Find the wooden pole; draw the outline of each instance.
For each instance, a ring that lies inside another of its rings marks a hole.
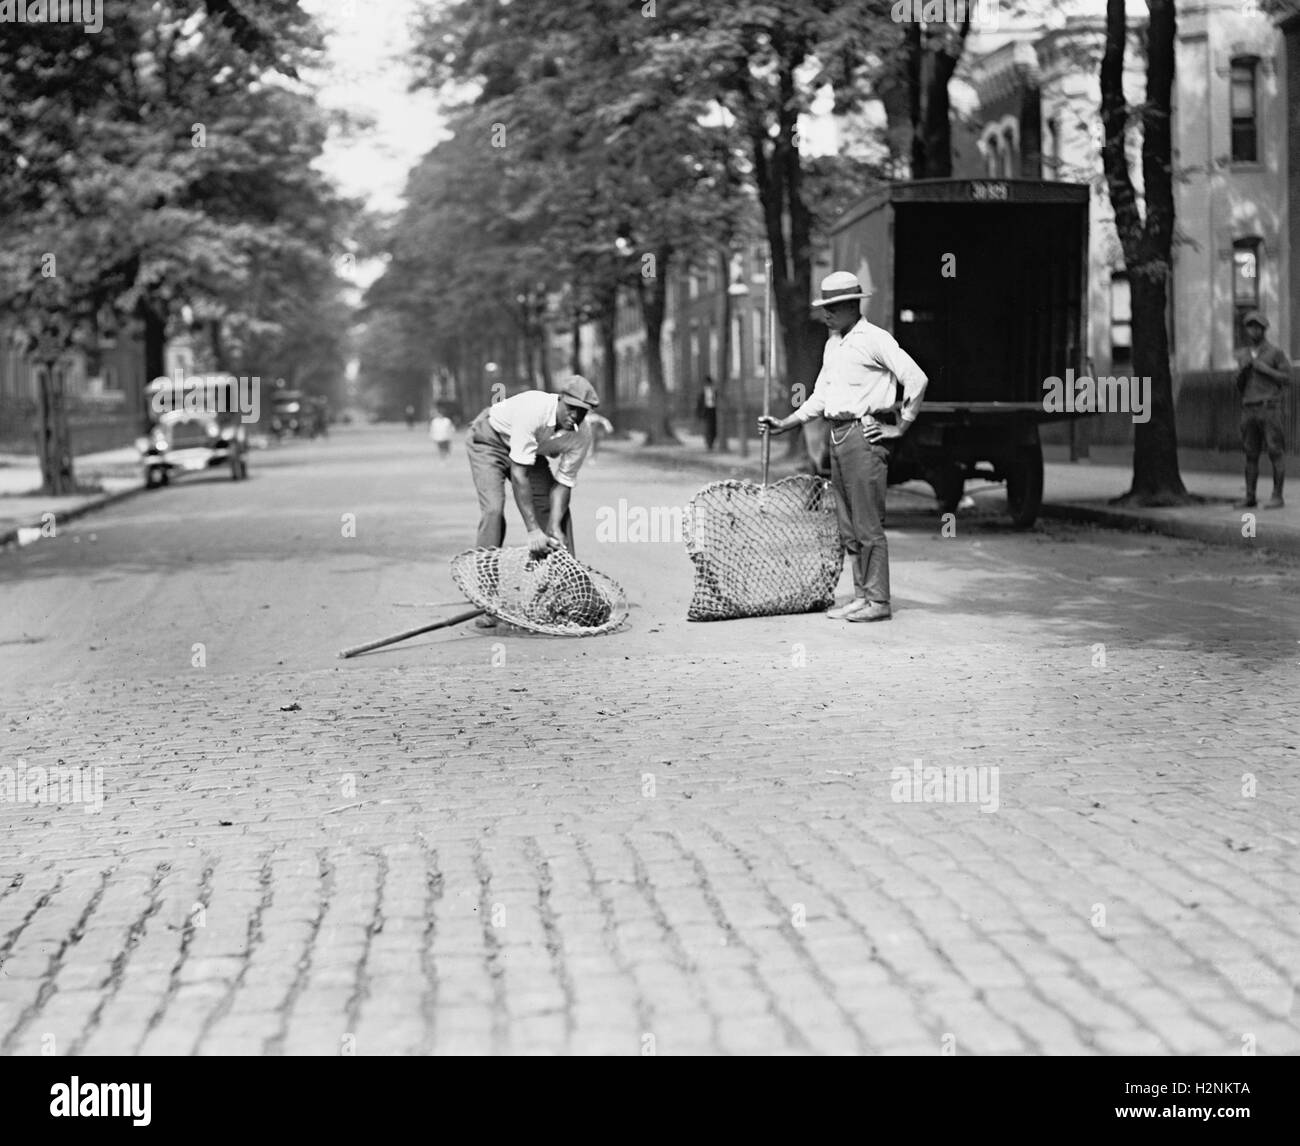
[[[417,635],[458,624],[476,617],[487,611],[483,609],[474,609],[434,623],[371,642],[345,649],[339,652],[338,657],[345,659],[408,639]]]

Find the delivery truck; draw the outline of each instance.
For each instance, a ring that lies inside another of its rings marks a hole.
[[[1044,399],[1049,379],[1083,375],[1089,188],[1083,185],[1026,180],[944,179],[893,183],[876,190],[843,214],[829,232],[834,269],[854,271],[872,296],[864,305],[868,321],[890,331],[930,379],[918,422],[900,442],[890,465],[890,484],[919,479],[931,484],[943,512],[955,512],[968,480],[983,479],[1006,483],[1008,513],[1016,527],[1029,527],[1037,517],[1043,497],[1043,461],[1039,425],[1078,415],[1047,410]]]

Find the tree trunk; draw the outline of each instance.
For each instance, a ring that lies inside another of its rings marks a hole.
[[[575,374],[582,374],[581,353],[581,335],[582,315],[580,309],[574,308],[572,315],[572,323],[570,353],[570,371]]]
[[[1141,505],[1170,505],[1187,503],[1187,492],[1182,482],[1178,462],[1176,429],[1166,320],[1167,306],[1167,287],[1164,278],[1133,276],[1131,280],[1134,371],[1138,378],[1150,378],[1150,420],[1135,424],[1132,487],[1125,497]]]
[[[778,111],[776,139],[770,142],[767,129],[750,101],[747,107],[747,131],[771,259],[771,289],[785,349],[786,369],[785,386],[793,401],[802,401],[811,391],[817,368],[817,348],[812,341],[813,324],[810,310],[812,257],[810,213],[803,199],[801,158],[793,138],[797,125],[794,72],[804,59],[804,46],[797,42],[784,53],[779,82],[782,101]],[[819,427],[793,437],[791,455],[806,452],[805,468],[820,469],[806,448],[811,435],[815,442]],[[775,367],[774,345],[767,350]],[[787,216],[789,224],[789,243],[786,237]],[[793,388],[803,385],[802,395]]]
[[[645,444],[678,443],[678,439],[672,426],[668,395],[664,380],[662,335],[666,306],[666,286],[669,261],[672,252],[669,246],[661,245],[654,251],[653,276],[648,279],[643,275],[637,281],[637,292],[645,328],[649,399]]]
[[[730,410],[731,337],[730,252],[728,247],[718,252],[721,287],[720,296],[720,354],[717,366],[717,383],[715,390],[717,433],[715,448],[718,452],[727,452],[727,420]]]
[[[1197,500],[1186,492],[1179,470],[1167,327],[1167,284],[1170,271],[1174,221],[1170,116],[1176,36],[1176,20],[1173,0],[1148,0],[1146,98],[1141,109],[1144,211],[1139,211],[1137,195],[1128,166],[1125,138],[1130,112],[1122,87],[1128,32],[1125,0],[1107,0],[1105,47],[1100,72],[1103,128],[1103,163],[1107,187],[1131,285],[1132,301],[1133,368],[1138,378],[1151,378],[1150,418],[1135,427],[1133,480],[1129,492],[1114,500],[1117,504],[1162,505],[1185,504]]]
[[[602,359],[602,383],[600,394],[603,413],[614,426],[616,434],[622,432],[618,424],[618,412],[619,406],[617,390],[618,370],[616,340],[617,288],[611,287],[600,305],[596,319]]]
[[[544,316],[537,321],[537,337],[541,383],[543,389],[548,392],[553,391],[553,385],[550,355],[550,331]]]
[[[64,379],[57,371],[57,358],[47,358],[40,362],[40,460],[42,479],[42,492],[51,496],[66,496],[76,492],[73,460],[64,394]]]

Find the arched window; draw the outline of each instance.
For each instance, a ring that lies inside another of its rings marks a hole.
[[[1231,158],[1233,162],[1257,162],[1258,156],[1257,90],[1256,81],[1258,60],[1253,57],[1237,57],[1231,63],[1230,98],[1231,132]]]
[[[1010,126],[1003,128],[1003,146],[1002,150],[1003,160],[1002,176],[1009,179],[1017,177],[1018,148],[1014,129]]]

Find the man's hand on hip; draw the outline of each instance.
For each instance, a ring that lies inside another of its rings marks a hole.
[[[874,422],[866,427],[865,432],[866,441],[873,443],[889,439],[897,439],[902,437],[905,431],[903,427]]]

